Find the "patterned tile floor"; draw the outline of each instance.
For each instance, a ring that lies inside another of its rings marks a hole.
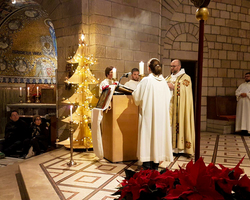
[[[69,151],[62,148],[53,156],[43,160],[43,162],[37,162],[45,175],[48,181],[47,185],[54,188],[58,196],[58,199],[76,200],[80,199],[87,200],[110,200],[116,198],[110,194],[116,192],[115,188],[119,185],[119,181],[123,180],[124,174],[124,169],[138,170],[139,166],[137,162],[110,163],[104,159],[100,160],[96,157],[93,152],[74,152],[74,160],[77,164],[69,168],[67,164],[70,158]],[[212,162],[216,164],[220,163],[227,167],[234,167],[244,155],[245,157],[241,167],[249,177],[250,175],[250,155],[249,151],[250,143],[250,137],[235,135],[219,135],[215,133],[202,132],[201,137],[201,149],[200,154],[204,159],[205,163],[208,164]],[[164,169],[166,167],[170,169],[178,169],[180,166],[185,168],[186,164],[193,158],[187,158],[179,155],[175,157],[174,162],[164,162],[160,165],[160,169]],[[29,186],[29,181],[24,179],[28,192],[31,191],[33,186]],[[31,163],[40,158],[35,157],[27,161]],[[24,168],[21,173],[25,173]],[[48,196],[47,199],[53,199]],[[22,177],[26,178],[25,175]]]
[[[15,163],[21,162],[24,160],[20,158],[18,158],[8,157],[4,159],[0,159],[0,168],[5,167],[11,165],[13,165]]]

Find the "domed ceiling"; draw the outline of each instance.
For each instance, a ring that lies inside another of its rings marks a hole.
[[[55,71],[57,67],[57,52],[55,32],[53,25],[46,12],[44,12],[38,4],[29,0],[4,1],[0,0],[0,83],[55,83]]]

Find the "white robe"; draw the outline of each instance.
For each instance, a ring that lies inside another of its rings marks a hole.
[[[132,94],[136,105],[139,106],[139,116],[138,135],[138,139],[137,154],[139,161],[143,162],[152,161],[155,163],[159,163],[161,161],[173,161],[172,146],[172,138],[170,124],[169,112],[169,108],[171,96],[169,88],[167,84],[162,75],[158,77],[154,76],[153,74],[149,74],[149,76],[142,79],[142,80]]]
[[[102,140],[101,128],[101,124],[103,117],[103,111],[107,109],[108,109],[109,105],[110,105],[113,94],[115,90],[116,85],[113,85],[109,86],[111,89],[111,91],[109,95],[104,108],[103,109],[97,108],[92,109],[91,120],[91,128],[92,138],[93,148],[94,152],[98,158],[103,159],[104,155],[103,145]]]
[[[130,88],[134,90],[135,90],[137,86],[139,83],[139,81],[129,80],[131,81],[129,81],[124,84],[125,86]]]
[[[249,134],[250,132],[250,82],[244,82],[246,83],[242,83],[238,88],[235,93],[238,103],[237,101],[236,118],[236,122],[235,131],[238,132],[236,131],[247,130]],[[242,93],[246,93],[248,95],[245,97],[240,97],[241,92]]]
[[[114,81],[106,78],[107,79],[105,79],[100,83],[99,90],[99,96],[101,96],[102,91],[102,87],[105,87],[107,85],[111,85],[115,82]]]

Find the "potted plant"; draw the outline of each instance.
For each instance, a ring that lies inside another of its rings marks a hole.
[[[199,158],[194,164],[192,160],[187,164],[186,169],[179,167],[179,170],[172,171],[167,169],[160,172],[153,170],[142,170],[136,173],[130,170],[125,170],[126,178],[121,182],[121,186],[114,195],[120,195],[119,200],[204,200],[245,200],[249,199],[250,193],[250,180],[246,175],[242,176],[243,170],[239,167],[245,157],[243,157],[239,163],[232,169],[224,167],[223,165],[219,164],[221,170],[212,163],[206,166],[202,158]]]

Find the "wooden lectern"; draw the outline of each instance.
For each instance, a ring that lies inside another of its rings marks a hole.
[[[104,111],[103,115],[102,128],[102,137],[103,143],[104,157],[108,160],[112,162],[119,162],[124,161],[137,160],[137,155],[136,157],[137,149],[138,123],[138,107],[134,103],[132,95],[113,95],[113,98],[111,102],[111,110]]]

